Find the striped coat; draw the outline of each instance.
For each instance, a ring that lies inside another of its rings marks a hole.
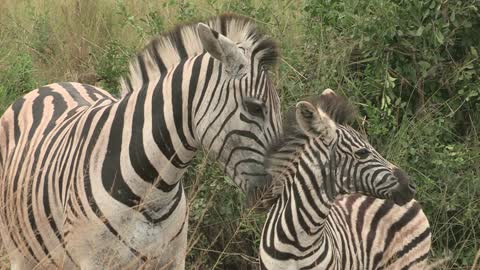
[[[130,62],[130,74],[122,80],[122,96],[118,99],[96,87],[74,83],[61,83],[44,86],[23,96],[8,108],[0,120],[0,233],[13,269],[74,268],[89,269],[122,268],[147,268],[180,269],[184,268],[188,222],[188,210],[181,178],[198,149],[205,149],[213,159],[217,160],[234,182],[252,198],[259,187],[264,185],[263,161],[267,145],[276,138],[281,127],[279,98],[269,79],[267,68],[277,57],[276,44],[258,31],[253,21],[243,17],[232,15],[223,15],[199,24],[184,25],[155,39]]]
[[[326,91],[312,102],[304,101],[298,103],[290,123],[285,124],[286,134],[270,151],[267,161],[267,169],[273,178],[273,197],[274,203],[270,210],[262,234],[260,249],[261,269],[340,269],[421,269],[425,267],[431,243],[431,235],[429,223],[419,204],[413,198],[415,189],[404,172],[383,158],[358,132],[343,124],[353,111],[345,101],[330,90]]]

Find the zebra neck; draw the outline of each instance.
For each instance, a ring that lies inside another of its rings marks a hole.
[[[324,229],[326,225],[327,217],[334,202],[336,192],[327,192],[330,187],[329,170],[320,166],[311,166],[300,160],[298,166],[298,170],[294,172],[286,183],[282,195],[270,212],[267,221],[270,234],[269,239],[282,239],[282,242],[287,243],[295,248],[294,255],[300,251],[305,255],[317,250],[323,246],[328,238]],[[320,179],[316,179],[313,175],[324,175]]]
[[[334,202],[336,193],[331,187],[330,175],[329,171],[319,166],[307,166],[304,163],[300,170],[296,174],[292,181],[293,187],[290,191],[290,195],[296,200],[289,200],[289,206],[296,212],[293,216],[296,230],[299,234],[298,241],[302,244],[310,244],[313,235],[318,235],[322,233],[327,217]],[[323,175],[319,178],[313,177],[313,175]]]
[[[196,153],[196,140],[192,123],[194,114],[190,113],[194,110],[193,102],[204,78],[200,78],[201,73],[202,56],[181,62],[178,66],[167,72],[157,76],[150,74],[140,89],[133,91],[113,105],[108,114],[111,124],[111,128],[103,141],[106,155],[101,168],[101,176],[104,189],[108,191],[114,199],[132,208],[139,208],[147,219],[154,221],[159,220],[184,197],[180,181],[183,175]]]
[[[142,179],[150,181],[158,181],[159,178],[169,185],[177,184],[184,172],[195,156],[199,142],[194,123],[199,106],[206,101],[210,101],[208,95],[210,78],[220,77],[214,69],[213,59],[202,54],[193,58],[182,61],[175,67],[168,71],[161,74],[149,74],[152,78],[144,78],[144,85],[119,103],[125,103],[125,120],[124,137],[130,142],[128,146],[130,154],[129,158],[132,163],[136,163],[139,167],[136,173],[143,172]]]
[[[194,134],[193,123],[193,101],[197,92],[200,69],[201,58],[197,57],[182,62],[170,71],[150,80],[139,91],[135,91],[129,98],[127,113],[132,116],[132,139],[131,152],[145,168],[149,162],[152,166],[144,171],[157,171],[159,176],[152,174],[148,178],[156,178],[160,177],[170,184],[175,184],[180,180],[181,176],[196,154],[198,144]]]

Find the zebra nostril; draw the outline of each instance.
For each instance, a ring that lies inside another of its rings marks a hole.
[[[410,189],[411,190],[415,192],[416,190],[416,185],[412,183],[409,183],[408,186]]]

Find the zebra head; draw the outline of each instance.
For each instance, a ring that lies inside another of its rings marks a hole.
[[[331,90],[327,89],[321,95],[317,106],[307,101],[299,102],[296,106],[296,118],[299,126],[309,138],[309,148],[317,153],[327,156],[329,172],[336,187],[329,187],[341,193],[352,193],[356,192],[384,199],[391,199],[401,206],[411,200],[415,193],[415,188],[409,181],[407,174],[399,168],[388,161],[378,153],[362,135],[349,126],[343,125],[337,119],[342,117],[341,110],[352,112],[352,109],[344,109],[348,104]]]
[[[277,48],[274,42],[257,31],[252,21],[242,17],[235,17],[231,20],[219,21],[211,21],[208,25],[200,23],[197,27],[199,37],[206,52],[205,57],[213,69],[209,85],[204,96],[210,96],[210,100],[206,97],[203,104],[199,104],[201,113],[197,114],[196,132],[201,144],[211,157],[219,162],[225,172],[247,195],[247,205],[252,206],[258,190],[265,186],[265,173],[263,165],[267,146],[279,136],[281,128],[280,99],[269,77],[267,66],[275,61],[278,56]]]
[[[303,178],[308,182],[316,181],[318,186],[322,186],[324,191],[330,200],[333,200],[338,193],[361,193],[383,199],[391,199],[397,204],[402,205],[410,201],[415,193],[415,187],[409,183],[409,179],[406,173],[382,157],[369,143],[362,135],[351,127],[344,124],[346,118],[352,115],[353,110],[346,101],[328,88],[323,94],[310,101],[302,101],[296,104],[295,112],[289,117],[294,126],[286,124],[285,128],[290,129],[287,142],[273,150],[276,154],[270,155],[267,167],[271,175],[279,175],[281,170],[298,170],[295,164],[299,164],[299,168],[310,168],[305,170]],[[292,162],[291,156],[295,156],[296,161]]]

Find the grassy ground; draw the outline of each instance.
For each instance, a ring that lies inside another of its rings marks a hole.
[[[128,58],[153,36],[179,23],[228,11],[240,13],[255,18],[261,26],[278,40],[281,46],[282,58],[274,74],[284,105],[289,106],[302,97],[330,87],[344,94],[356,103],[363,118],[357,124],[367,131],[371,142],[389,158],[406,169],[414,177],[419,190],[418,199],[423,205],[433,228],[433,257],[452,257],[443,269],[468,269],[472,266],[476,252],[480,249],[480,148],[478,132],[480,125],[480,66],[479,62],[480,26],[479,2],[475,0],[453,1],[424,0],[420,1],[359,0],[297,1],[240,0],[146,1],[120,0],[27,0],[23,1],[3,0],[0,4],[0,112],[20,95],[45,83],[63,81],[80,81],[99,85],[115,93],[118,77],[125,72]],[[264,215],[244,210],[241,205],[243,195],[202,157],[198,157],[196,171],[191,170],[185,181],[190,200],[190,248],[187,260],[189,269],[249,269],[256,261],[256,253]]]

